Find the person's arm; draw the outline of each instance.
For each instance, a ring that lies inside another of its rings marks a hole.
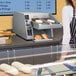
[[[70,40],[70,12],[69,11],[70,7],[66,6],[64,8],[63,6],[62,13],[62,18],[63,30],[63,34],[62,47],[62,51],[60,61],[63,61],[64,60],[64,56],[68,55],[67,54],[67,50],[68,51],[67,47],[64,46],[68,46]],[[68,48],[69,48],[70,47],[68,47]],[[66,52],[63,52],[64,51]]]
[[[69,13],[70,15],[69,7],[65,6],[64,8],[63,6],[62,13],[62,18],[63,30],[63,37],[62,44],[69,44],[70,38],[70,20]]]

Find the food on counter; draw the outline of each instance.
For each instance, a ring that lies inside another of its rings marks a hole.
[[[18,75],[19,73],[19,71],[15,68],[7,64],[4,63],[0,65],[0,70],[4,71],[6,73],[13,75]]]
[[[12,31],[0,31],[0,37],[9,36],[13,36],[17,34],[10,32]]]
[[[0,33],[4,32],[4,30],[0,30]]]
[[[32,21],[35,21],[36,19],[37,18],[32,18]]]
[[[48,35],[46,34],[42,34],[42,36],[44,39],[48,39]]]
[[[16,75],[17,76],[33,76],[33,74],[31,73],[27,74],[26,72],[26,74],[22,72],[19,72],[19,75]],[[8,74],[2,71],[0,71],[0,76],[14,76],[16,76],[15,75],[12,75]]]
[[[50,19],[48,19],[47,22],[51,23],[55,23],[55,21]]]
[[[35,35],[34,39],[35,38],[37,40],[41,40],[43,38],[39,35]]]
[[[39,23],[37,24],[42,24],[44,22],[41,20],[35,20],[35,22]]]
[[[0,34],[0,37],[4,37],[4,35],[2,34]]]
[[[7,34],[0,34],[0,37],[10,36],[14,36],[16,34],[14,33],[9,34],[5,33]]]
[[[2,31],[4,32],[0,32],[1,33],[6,34],[4,33],[9,34],[12,32],[10,31]]]
[[[20,71],[26,73],[32,73],[31,68],[30,70],[30,66],[26,65],[22,64],[24,63],[17,62],[13,62],[12,65],[13,66],[19,70]]]

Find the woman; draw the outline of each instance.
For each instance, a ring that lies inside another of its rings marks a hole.
[[[76,0],[66,0],[67,5],[63,7],[62,13],[62,17],[63,29],[63,36],[62,45],[63,45],[62,49],[63,51],[67,50],[65,51],[68,51],[68,48],[63,47],[68,45],[69,49],[70,48],[69,44],[76,44]],[[63,56],[67,55],[67,52],[65,53],[66,52],[62,53],[60,60],[57,61],[63,61],[64,60]],[[64,50],[64,49],[65,49],[66,50]]]
[[[67,6],[64,6],[63,10],[62,11],[62,15],[63,29],[63,39],[62,44],[75,44],[76,42],[76,0],[66,0]]]
[[[63,35],[62,46],[63,44],[62,50],[64,50],[65,46],[64,48],[65,43],[68,47],[69,48],[70,48],[69,44],[76,44],[76,0],[66,0],[67,5],[63,7],[62,13],[62,17],[63,29]],[[63,60],[62,57],[62,56],[68,54],[66,53],[65,53],[61,55],[61,59],[59,60]],[[67,48],[65,50],[69,51],[67,49]]]

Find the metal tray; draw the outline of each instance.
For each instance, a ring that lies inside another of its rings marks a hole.
[[[60,24],[51,24],[47,23],[39,24],[35,22],[33,22],[33,28],[37,29],[38,30],[45,29],[58,28],[62,28],[62,25]]]
[[[48,41],[52,41],[54,39],[42,39],[40,40],[33,40],[36,42],[41,42]]]
[[[42,23],[44,24],[39,24],[35,22],[33,22],[33,28],[41,30],[39,29],[50,29],[51,28],[49,24]]]

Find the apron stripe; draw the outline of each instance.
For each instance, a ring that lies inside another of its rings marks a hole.
[[[72,44],[76,44],[76,21],[75,14],[75,10],[73,8],[73,17],[71,22],[70,23],[70,33],[71,35],[70,42],[68,43]]]

